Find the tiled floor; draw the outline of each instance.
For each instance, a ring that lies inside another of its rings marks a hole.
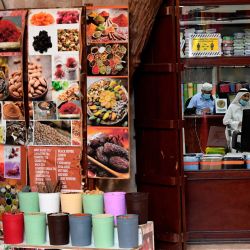
[[[244,249],[246,250],[250,250],[250,244],[222,244],[214,245],[210,244],[212,245],[189,245],[187,246],[187,250],[240,250]]]

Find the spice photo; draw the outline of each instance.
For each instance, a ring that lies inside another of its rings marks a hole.
[[[73,55],[70,56],[64,55],[55,56],[54,59],[54,67],[53,80],[56,81],[66,80],[70,81],[74,81],[78,80],[79,76],[79,58],[73,54]]]
[[[127,61],[128,60],[127,55],[127,44],[119,44],[115,43],[117,44],[97,44],[89,46],[88,45],[87,51],[88,73],[88,75],[117,75],[124,76],[128,74]]]
[[[128,42],[128,11],[124,9],[93,9],[91,10],[87,10],[87,29],[86,27],[87,35],[87,43],[104,42]]]
[[[34,112],[34,120],[53,120],[57,119],[56,110],[56,103],[55,103],[52,101],[43,101],[39,102],[33,102]]]
[[[65,101],[67,102],[58,103],[58,105],[57,110],[59,119],[80,119],[81,115],[81,105],[80,101]]]
[[[71,122],[67,121],[35,121],[34,124],[34,145],[71,145]]]
[[[22,17],[20,16],[5,16],[0,18],[0,51],[9,52],[16,51],[20,51],[22,38]]]
[[[22,102],[3,102],[3,119],[8,120],[24,120],[24,103]]]

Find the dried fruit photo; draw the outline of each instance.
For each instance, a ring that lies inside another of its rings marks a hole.
[[[79,17],[80,13],[79,10],[61,10],[57,12],[57,18],[56,20],[57,24],[72,24],[79,23]]]
[[[89,78],[87,83],[88,87],[87,94],[87,102],[88,124],[91,125],[102,125],[128,126],[128,101],[129,99],[127,89],[128,84],[126,78],[122,79],[112,78]]]
[[[129,161],[128,138],[128,129],[124,128],[108,128],[92,127],[88,127],[88,142],[87,146],[88,164],[88,177],[117,178],[128,178],[128,174],[130,169]]]
[[[58,51],[78,51],[80,46],[79,43],[79,33],[78,29],[59,29],[57,30],[58,44]]]
[[[91,9],[87,11],[87,29],[86,27],[87,35],[87,43],[102,42],[128,42],[128,10],[124,9]]]
[[[35,13],[30,16],[30,24],[34,25],[35,26],[44,26],[51,25],[55,23],[55,20],[52,14],[50,13],[48,13],[44,11],[40,11],[36,13]]]
[[[34,124],[34,145],[71,145],[71,122],[69,121],[35,121]]]

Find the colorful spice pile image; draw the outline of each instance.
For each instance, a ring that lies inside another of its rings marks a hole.
[[[111,135],[104,133],[98,133],[91,138],[88,142],[87,150],[87,154],[96,160],[100,162],[106,166],[120,173],[125,173],[129,172],[129,155],[128,150],[124,148],[122,137],[118,136]],[[95,164],[89,161],[89,165],[88,170],[95,174],[101,177],[107,177],[111,175],[105,171]]]
[[[47,50],[53,47],[52,46],[51,37],[49,36],[47,31],[44,30],[39,32],[39,35],[33,37],[34,40],[32,44],[35,51],[39,51],[37,52],[42,53],[49,51]]]
[[[111,125],[116,124],[125,118],[128,113],[128,94],[125,88],[121,83],[121,80],[115,79],[102,79],[90,85],[88,89],[87,96],[87,112],[92,125],[100,125],[98,124]]]
[[[121,14],[118,16],[113,18],[112,21],[115,23],[120,27],[128,27],[128,19],[127,15],[123,14]]]
[[[87,34],[88,42],[112,42],[110,41],[119,42],[128,42],[128,17],[126,13],[121,10],[114,10],[108,9],[110,10],[102,10],[92,11],[87,14]]]
[[[56,20],[57,22],[57,24],[70,24],[79,23],[79,11],[73,11],[68,10],[64,11],[59,11],[57,12],[57,16],[58,16]]]
[[[88,64],[88,68],[89,74],[96,75],[126,75],[127,73],[127,65],[123,66],[128,62],[126,62],[127,48],[125,44],[102,44],[104,45],[100,45],[90,46],[88,48],[88,52],[87,59],[89,63]]]
[[[58,51],[78,51],[79,49],[79,33],[77,29],[59,29],[58,32]]]
[[[71,145],[71,137],[70,133],[71,129],[71,123],[66,122],[56,122],[58,121],[50,122],[40,122],[36,121],[34,127],[34,144],[37,145]]]
[[[32,25],[39,26],[45,26],[53,24],[55,21],[53,16],[49,13],[43,12],[38,12],[40,13],[33,14],[31,17],[30,22]]]
[[[69,101],[61,103],[58,107],[58,112],[59,118],[71,119],[75,119],[80,118],[81,110],[80,106],[80,102],[76,103],[76,102]]]

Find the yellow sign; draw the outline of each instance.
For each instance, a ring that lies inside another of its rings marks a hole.
[[[216,37],[208,37],[210,38],[204,37],[205,38],[199,37],[197,37],[192,39],[192,52],[218,52],[220,51],[219,42],[220,39]]]

